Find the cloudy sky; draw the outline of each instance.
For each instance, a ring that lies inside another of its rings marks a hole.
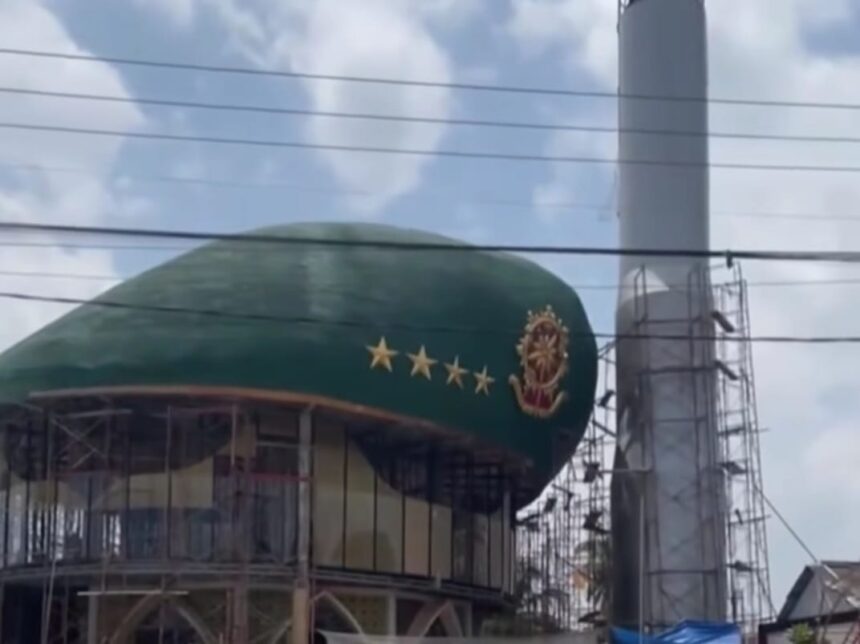
[[[0,220],[236,231],[270,223],[315,220],[370,220],[429,229],[477,242],[612,245],[615,241],[615,171],[609,166],[443,159],[206,145],[0,129]],[[0,3],[0,47],[382,77],[608,90],[616,88],[616,0],[5,0]],[[860,527],[860,398],[854,392],[860,346],[768,346],[755,349],[766,487],[774,501],[821,558],[858,558]],[[234,76],[0,55],[0,86],[109,95],[442,117],[614,125],[616,107],[613,101]],[[616,148],[613,135],[524,131],[219,112],[3,94],[0,98],[0,121],[148,132],[304,141],[314,143],[611,157]],[[860,103],[860,4],[851,0],[711,0],[709,4],[712,96]],[[860,249],[860,187],[855,175],[714,171],[712,176],[713,244],[718,248]],[[0,238],[0,290],[86,298],[178,252],[176,243],[162,249],[61,248],[53,237],[3,234]],[[752,326],[755,334],[858,334],[858,283],[752,286]],[[713,130],[857,136],[860,112],[714,106],[711,116]],[[715,140],[713,161],[856,165],[858,145]],[[751,282],[860,279],[860,268],[781,264],[746,265]],[[775,601],[778,605],[806,558],[782,527],[769,522]],[[5,347],[64,311],[59,306],[5,302],[0,344]],[[542,260],[576,286],[608,285],[617,279],[614,260],[555,258]],[[614,294],[610,289],[581,289],[596,329],[611,331]],[[762,214],[818,215],[822,219],[767,217]]]

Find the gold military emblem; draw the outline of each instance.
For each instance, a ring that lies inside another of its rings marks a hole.
[[[522,369],[521,377],[511,374],[509,381],[513,388],[520,408],[527,414],[540,418],[548,418],[554,415],[568,396],[565,392],[559,391],[561,381],[568,371],[569,365],[568,347],[569,333],[551,307],[547,306],[543,311],[537,313],[529,312],[523,335],[516,348]]]

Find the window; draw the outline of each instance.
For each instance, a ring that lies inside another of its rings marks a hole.
[[[404,505],[402,495],[391,487],[382,477],[378,477],[376,483],[377,487],[376,510],[376,570],[381,572],[394,573],[400,573],[403,565],[403,557]]]
[[[343,541],[344,527],[344,494],[345,440],[342,426],[329,420],[317,419],[314,430],[314,476],[312,488],[313,494],[313,558],[317,565],[342,567],[344,563]]]
[[[352,441],[348,441],[346,487],[346,514],[345,547],[346,553],[345,562],[346,568],[359,569],[374,569],[374,543],[375,505],[374,501],[375,485],[375,474],[373,469]]]
[[[431,577],[447,580],[451,578],[452,542],[452,508],[439,504],[433,504],[432,509],[432,526]]]
[[[453,580],[464,583],[472,583],[473,579],[473,517],[472,513],[462,510],[454,509],[453,514],[452,552],[453,556],[452,566]]]
[[[414,575],[429,576],[430,530],[430,518],[429,505],[426,500],[412,497],[406,497],[405,502],[405,573]]]

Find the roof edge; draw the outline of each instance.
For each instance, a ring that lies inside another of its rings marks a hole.
[[[257,401],[309,406],[337,412],[354,414],[393,424],[408,424],[436,434],[455,438],[461,443],[498,454],[503,459],[513,465],[531,467],[533,462],[519,454],[500,446],[473,437],[469,432],[408,415],[395,413],[381,408],[349,402],[326,396],[289,391],[235,387],[188,385],[142,385],[138,386],[124,386],[79,388],[32,392],[26,400],[32,402],[44,402],[66,398],[90,396],[125,396],[136,395],[149,397],[172,396],[218,397],[237,398]],[[8,404],[21,405],[22,401]]]

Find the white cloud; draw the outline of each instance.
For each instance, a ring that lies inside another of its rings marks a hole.
[[[25,222],[87,224],[100,222],[110,213],[138,214],[149,205],[131,195],[112,191],[108,178],[119,153],[123,140],[10,130],[3,132],[2,162],[9,165],[0,165],[0,219]],[[109,65],[70,61],[46,60],[0,56],[0,85],[129,96],[120,77]],[[91,127],[127,130],[143,127],[145,120],[137,108],[128,104],[105,104],[11,95],[0,102],[0,121]],[[79,273],[111,275],[114,271],[110,255],[104,251],[63,249],[54,245],[59,240],[51,235],[6,235],[3,242],[24,244],[0,249],[0,269],[6,271],[72,274]],[[57,18],[40,3],[27,0],[9,0],[0,5],[0,22],[3,26],[6,46],[84,54]],[[0,331],[0,349],[9,345],[69,309],[63,306],[3,300],[4,322]],[[0,290],[72,297],[86,299],[103,289],[109,282],[40,279],[6,275],[0,282]],[[74,172],[46,171],[38,168],[74,168]]]
[[[41,235],[17,236],[20,242],[34,244],[33,247],[18,248],[12,251],[4,247],[0,253],[0,292],[35,294],[44,297],[61,297],[87,300],[114,284],[108,280],[83,280],[72,277],[76,274],[111,277],[115,272],[111,254],[106,251],[84,250],[67,250],[54,246],[36,246],[52,240]],[[26,302],[3,299],[1,304],[3,312],[3,323],[0,327],[0,350],[4,349],[69,310],[69,305],[46,302]],[[33,278],[20,273],[38,273],[52,277]],[[68,279],[52,275],[69,275]],[[6,272],[20,275],[6,275]]]
[[[614,80],[616,73],[617,45],[615,27],[617,14],[616,2],[603,0],[511,0],[512,11],[507,29],[527,55],[539,55],[547,52],[560,53],[566,65],[582,69],[601,81]]]
[[[552,165],[550,179],[536,185],[533,191],[533,200],[536,214],[545,222],[552,223],[562,217],[570,217],[570,212],[575,212],[575,216],[594,219],[606,217],[615,204],[614,194],[615,184],[603,167],[591,167],[579,164],[560,163]],[[546,151],[546,155],[591,158],[611,158],[615,155],[616,138],[605,134],[572,131],[560,133],[549,140]],[[597,114],[591,117],[577,116],[578,121],[597,123]],[[570,204],[570,207],[559,207],[560,204]],[[564,121],[563,117],[554,120]]]
[[[256,15],[258,11],[267,11],[271,0],[254,0],[244,3],[235,3],[231,0],[133,0],[141,7],[163,16],[178,28],[190,28],[200,11],[213,10],[229,24],[243,32],[243,38],[250,36],[255,39],[264,38],[264,29]],[[416,16],[429,19],[441,25],[450,26],[458,26],[480,15],[487,7],[487,0],[391,0],[387,0],[386,4],[393,10],[411,13]],[[305,11],[313,3],[302,0],[280,0],[280,9],[295,12]],[[339,4],[346,7],[360,8],[364,2],[360,0],[342,0]]]
[[[860,490],[856,483],[857,443],[850,428],[860,422],[860,407],[846,391],[856,386],[856,364],[860,350],[855,347],[756,345],[755,352],[760,419],[770,431],[764,438],[764,476],[773,500],[822,557],[857,557],[856,546],[847,536],[860,531],[860,518],[839,508],[860,507]],[[823,30],[846,16],[852,4],[847,0],[791,0],[763,3],[740,0],[708,2],[711,95],[724,97],[745,96],[802,101],[860,102],[860,58],[849,55],[830,57],[815,52],[805,38],[807,29]],[[711,178],[712,206],[712,244],[718,248],[856,249],[860,225],[844,222],[722,217],[717,212],[750,212],[854,214],[860,201],[860,185],[851,174],[713,171]],[[550,52],[561,55],[567,68],[612,91],[616,86],[615,3],[602,0],[513,0],[509,30],[527,55]],[[753,334],[819,335],[856,333],[858,291],[821,286],[797,288],[753,288],[750,294]],[[855,136],[858,121],[856,112],[711,106],[712,130]],[[856,165],[856,148],[849,145],[713,140],[711,154],[714,161],[816,165]],[[834,265],[748,263],[744,272],[751,281],[803,280],[860,277],[860,268]],[[804,554],[781,527],[773,521],[769,527],[776,603],[804,562]],[[581,170],[557,169],[536,194],[569,192]],[[581,112],[569,120],[588,121]],[[583,149],[575,142],[569,149]]]
[[[405,0],[258,0],[249,3],[236,0],[197,0],[195,12],[214,16],[228,32],[229,46],[256,65],[336,75],[433,80],[447,83],[453,75],[450,59],[433,34],[433,26],[456,26],[478,15],[484,6],[483,0],[427,0],[417,3]],[[355,210],[373,213],[393,199],[416,188],[431,161],[431,157],[366,154],[321,150],[316,155],[345,188],[378,193],[377,199],[362,197],[348,202]],[[325,111],[415,114],[446,118],[453,107],[449,89],[313,81],[308,80],[303,83],[314,109]],[[345,120],[321,117],[308,120],[304,133],[311,144],[436,149],[445,133],[445,125]],[[164,12],[162,2],[150,6],[151,10]]]
[[[314,4],[314,10],[308,17],[304,40],[291,48],[291,58],[298,69],[321,69],[331,74],[399,78],[423,78],[448,82],[452,78],[448,59],[423,25],[403,11],[391,9],[390,3],[366,2],[361,5],[323,0]],[[450,110],[450,91],[435,89],[311,82],[306,88],[316,109],[327,111],[346,111],[403,114],[424,114],[445,118]],[[430,158],[369,155],[325,151],[320,154],[345,187],[379,193],[378,200],[363,199],[354,203],[375,210],[392,198],[410,191],[418,185],[422,172],[430,162]],[[386,122],[363,122],[315,117],[309,121],[307,132],[311,142],[325,144],[424,149],[436,149],[443,135],[445,126]]]
[[[135,4],[155,11],[168,20],[172,26],[178,29],[185,29],[191,26],[195,17],[195,0],[133,0]]]
[[[613,2],[562,0],[511,0],[512,11],[507,26],[508,32],[520,46],[524,55],[529,58],[549,53],[561,56],[561,66],[569,72],[577,70],[584,72],[600,84],[614,85],[616,74],[617,47],[615,27],[616,11]],[[595,195],[595,176],[604,173],[605,169],[576,164],[556,164],[551,167],[550,177],[532,190],[537,215],[546,222],[552,222],[567,211],[551,206],[558,203],[579,203],[610,208],[615,205],[611,193]],[[546,153],[551,156],[571,156],[612,158],[615,154],[618,139],[608,134],[561,131],[547,142]],[[557,107],[558,103],[544,110],[547,122],[613,125],[606,117],[606,103],[577,103],[563,111]],[[606,176],[604,183],[612,189],[614,181]],[[576,216],[593,216],[584,211]]]
[[[5,85],[29,89],[48,89],[52,91],[85,92],[122,96],[127,96],[128,92],[118,74],[107,65],[82,61],[42,59],[3,55],[0,59],[0,77]],[[29,96],[5,96],[0,105],[0,114],[4,121],[58,125],[91,125],[114,130],[129,130],[143,125],[143,117],[135,106],[128,104],[93,102]],[[38,146],[38,162],[43,165],[83,166],[101,172],[109,170],[122,143],[121,139],[106,137],[86,137],[10,130],[3,132],[3,160],[34,159],[34,146]],[[37,2],[22,0],[7,0],[1,7],[5,46],[28,49],[41,48],[76,54],[88,53],[77,46],[55,16]],[[56,180],[66,186],[79,182],[79,178],[45,177],[48,182]]]
[[[857,475],[857,465],[860,461],[860,434],[856,425],[849,426],[837,426],[816,437],[804,456],[802,463],[805,467],[818,481],[818,489],[841,502],[846,495],[850,498],[860,498],[860,479]]]
[[[417,11],[430,18],[449,24],[461,24],[478,16],[487,8],[487,0],[420,0],[416,3],[412,0],[396,0],[402,4],[405,10]]]
[[[765,481],[775,502],[821,557],[857,557],[856,546],[843,537],[860,531],[860,518],[840,508],[860,506],[860,487],[845,484],[837,494],[833,482],[853,449],[843,424],[860,420],[860,409],[844,391],[856,381],[857,348],[809,346],[805,347],[760,346],[755,351],[762,421],[774,431],[764,444]],[[711,56],[714,94],[766,96],[796,100],[822,100],[852,102],[860,101],[860,59],[849,56],[830,58],[818,55],[805,44],[803,30],[814,16],[818,28],[824,28],[826,18],[839,18],[845,3],[800,0],[766,7],[732,0],[711,7]],[[712,173],[713,210],[852,214],[860,202],[860,187],[851,176],[834,174]],[[859,311],[853,287],[821,286],[784,289],[760,289],[750,302],[754,332],[809,335],[850,334]],[[738,247],[837,249],[855,248],[860,227],[849,222],[764,219],[713,218],[714,244]],[[714,129],[850,135],[856,128],[856,113],[792,109],[714,110],[712,121]],[[851,165],[857,156],[849,145],[733,143],[719,142],[711,146],[714,159],[744,159],[755,163]],[[835,279],[859,275],[856,266],[767,264],[746,266],[750,280],[792,280]],[[771,525],[775,589],[782,592],[805,560],[781,526]]]

